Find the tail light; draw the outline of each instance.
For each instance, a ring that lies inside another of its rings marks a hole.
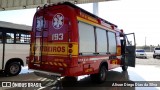
[[[69,48],[72,48],[73,46],[73,44],[69,44]]]
[[[73,45],[74,44],[70,44],[68,45],[69,49],[69,50],[70,55],[73,51],[72,49]]]
[[[69,49],[69,53],[72,53],[74,51],[71,49]]]

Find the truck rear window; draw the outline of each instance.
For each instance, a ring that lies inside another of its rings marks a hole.
[[[136,50],[136,52],[146,52],[143,50]]]
[[[155,50],[160,50],[160,48],[155,48]]]

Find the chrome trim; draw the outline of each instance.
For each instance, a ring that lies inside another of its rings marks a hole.
[[[107,59],[108,61],[109,57],[100,57],[98,58],[91,58],[88,60],[96,60],[103,59]]]

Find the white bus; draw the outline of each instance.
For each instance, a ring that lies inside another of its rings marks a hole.
[[[25,66],[26,64],[26,57],[29,53],[30,34],[31,28],[30,26],[21,25],[15,24],[4,22],[0,22],[0,69],[1,73],[3,73],[10,76],[14,76],[19,74],[21,70],[21,66]]]

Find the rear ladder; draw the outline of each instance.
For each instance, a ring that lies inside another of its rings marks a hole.
[[[43,53],[44,39],[44,32],[46,32],[47,28],[45,28],[45,18],[44,20],[45,12],[45,6],[44,4],[44,9],[42,19],[41,23],[42,21],[43,23],[43,25],[41,30],[37,30],[37,28],[36,28],[35,33],[35,37],[34,41],[35,39],[34,43],[35,41],[34,48],[34,62],[37,66],[37,64],[41,65],[43,61]],[[38,18],[36,15],[36,27],[37,25],[37,18]],[[39,10],[40,6],[39,7],[38,5],[37,10]]]

